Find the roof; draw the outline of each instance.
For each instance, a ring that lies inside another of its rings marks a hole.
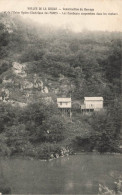
[[[71,98],[57,98],[57,102],[71,102]]]
[[[103,97],[84,97],[84,99],[88,101],[93,100],[98,100],[101,101],[99,100],[103,101]]]

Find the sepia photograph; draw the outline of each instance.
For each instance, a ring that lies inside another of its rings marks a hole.
[[[122,128],[121,124],[122,112],[122,98],[121,94],[122,74],[122,0],[116,0],[30,0],[0,0],[0,195],[8,194],[17,195],[45,195],[43,194],[52,195],[113,195],[122,195]]]

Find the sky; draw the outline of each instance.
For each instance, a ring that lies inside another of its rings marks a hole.
[[[95,10],[91,12],[97,14],[95,15],[86,16],[82,15],[70,15],[66,14],[66,15],[59,14],[53,15],[49,14],[22,14],[21,13],[22,17],[29,18],[32,20],[41,24],[44,24],[60,28],[67,28],[76,32],[81,32],[82,30],[115,31],[122,31],[122,0],[20,0],[22,1],[16,0],[0,0],[0,12],[9,11],[21,12],[29,12],[31,11],[27,9],[31,7],[35,9],[35,7],[39,9],[39,7],[48,9],[48,8],[50,7],[54,7],[58,9],[53,11],[60,13],[64,12],[63,9],[64,8],[70,8],[83,9],[80,13],[90,12],[89,11],[84,11],[84,9],[84,8],[89,9],[93,9]],[[116,15],[108,15],[108,13],[113,13]],[[33,10],[33,12],[37,12],[40,10]],[[102,15],[98,15],[97,13],[102,13]],[[107,13],[107,15],[103,15],[103,13]],[[69,12],[70,11],[65,11],[65,12]],[[76,11],[77,13],[80,11]],[[48,10],[48,12],[49,13],[50,11]],[[44,12],[47,10],[43,11]]]

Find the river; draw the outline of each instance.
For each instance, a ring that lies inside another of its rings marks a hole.
[[[66,157],[59,158],[51,161],[31,160],[19,159],[2,159],[0,165],[0,176],[2,175],[12,190],[12,194],[84,194],[82,195],[89,194],[98,194],[98,190],[99,184],[107,185],[110,189],[114,188],[113,182],[120,176],[122,168],[121,166],[122,162],[122,155],[110,155],[105,154],[103,155],[91,153],[89,154],[82,154]]]

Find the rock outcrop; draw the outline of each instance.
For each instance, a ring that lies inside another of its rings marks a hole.
[[[49,93],[49,89],[48,88],[45,84],[43,80],[44,78],[43,79],[36,74],[31,74],[30,76],[27,72],[28,69],[27,64],[21,64],[18,62],[13,62],[11,70],[11,74],[7,74],[3,77],[2,81],[2,85],[0,97],[0,100],[10,104],[14,106],[18,106],[23,107],[27,105],[29,103],[39,101],[43,101],[48,104],[52,102],[52,99]]]

